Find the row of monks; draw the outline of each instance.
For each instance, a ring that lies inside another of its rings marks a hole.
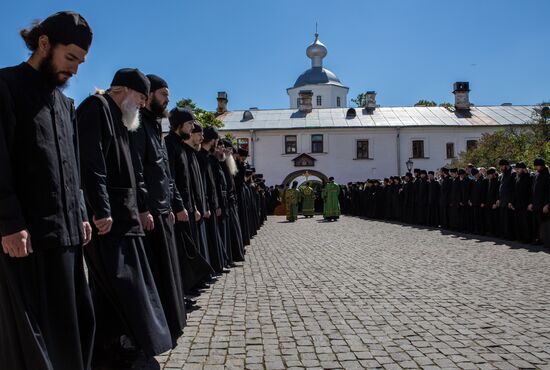
[[[550,176],[544,159],[538,157],[533,164],[533,170],[529,170],[524,162],[520,162],[512,166],[508,160],[502,159],[499,163],[500,171],[493,167],[488,169],[478,168],[470,165],[463,169],[451,168],[442,168],[436,175],[433,171],[417,170],[402,177],[396,176],[379,181],[373,180],[357,183],[350,183],[343,187],[340,196],[343,212],[350,215],[386,220],[397,221],[417,225],[442,228],[458,232],[463,232],[496,237],[528,243],[550,245]]]
[[[106,92],[91,95],[77,106],[61,90],[84,62],[92,41],[92,28],[79,13],[59,12],[21,32],[21,36],[32,54],[28,61],[0,70],[0,230],[3,253],[0,257],[0,367],[13,370],[159,369],[154,356],[174,348],[185,327],[188,310],[196,309],[194,297],[244,259],[246,248],[266,219],[265,185],[261,177],[246,165],[247,150],[235,148],[229,140],[221,139],[215,127],[201,127],[191,110],[179,108],[167,112],[170,96],[168,83],[156,74],[145,75],[136,68],[118,70]],[[169,117],[170,133],[163,135],[160,120]]]

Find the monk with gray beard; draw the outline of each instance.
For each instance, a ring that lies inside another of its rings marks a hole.
[[[97,329],[93,362],[93,367],[122,368],[136,366],[136,362],[144,362],[151,366],[156,362],[153,356],[172,349],[172,339],[145,251],[143,241],[144,232],[139,218],[136,195],[136,182],[129,144],[129,132],[139,127],[139,109],[144,107],[150,88],[150,81],[139,70],[126,68],[116,72],[107,94],[90,96],[77,108],[77,115],[81,148],[82,183],[90,220],[93,220],[93,241],[85,250],[85,257],[89,267],[90,283],[96,316]]]
[[[245,249],[242,236],[241,223],[237,206],[237,196],[235,182],[234,178],[238,170],[233,154],[234,149],[232,143],[226,138],[219,140],[216,150],[216,156],[218,160],[218,164],[220,173],[220,179],[222,175],[225,182],[225,194],[226,200],[224,212],[228,230],[228,242],[233,263],[234,262],[240,262],[245,260]]]

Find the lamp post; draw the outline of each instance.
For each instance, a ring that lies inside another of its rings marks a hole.
[[[412,158],[409,158],[407,162],[406,163],[406,167],[409,173],[410,172],[411,172],[414,162],[413,164]]]

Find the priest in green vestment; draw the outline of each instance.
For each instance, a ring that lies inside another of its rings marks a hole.
[[[301,185],[300,189],[302,201],[302,213],[306,218],[314,216],[315,209],[315,200],[316,198],[314,190],[307,181],[302,187]]]
[[[286,207],[286,217],[287,221],[292,222],[296,222],[298,215],[298,205],[301,198],[301,195],[298,189],[297,190],[298,182],[294,181],[291,189],[286,189],[283,195],[283,197]]]
[[[334,221],[338,219],[340,215],[340,203],[339,205],[340,186],[334,182],[334,178],[330,177],[328,182],[325,186],[322,191],[322,196],[324,203],[323,215],[325,220]]]

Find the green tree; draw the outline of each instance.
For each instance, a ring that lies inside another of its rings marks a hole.
[[[417,107],[421,106],[422,107],[436,107],[437,105],[437,103],[433,101],[425,100],[422,99],[420,100],[413,106]]]
[[[356,98],[352,98],[351,101],[358,107],[364,107],[366,104],[366,93],[359,93]]]
[[[454,107],[454,104],[447,102],[443,102],[445,103],[441,103],[437,106],[447,108]]]
[[[204,127],[209,126],[214,126],[220,128],[224,126],[222,121],[218,119],[214,113],[205,110],[200,108],[189,98],[178,100],[175,105],[181,108],[185,108],[190,110],[194,113],[196,118],[200,125]]]
[[[465,152],[461,152],[458,158],[450,163],[455,166],[463,166],[468,163],[472,163],[477,166],[489,167],[498,165],[498,161],[503,158],[510,160],[512,162],[522,161],[531,166],[535,158],[541,157],[546,159],[550,159],[550,105],[547,103],[541,103],[534,110],[532,121],[530,124],[517,127],[511,127],[490,133],[483,134],[476,147]]]

